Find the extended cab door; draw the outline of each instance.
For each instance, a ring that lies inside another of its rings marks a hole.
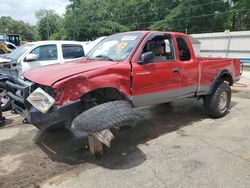
[[[199,70],[198,61],[196,60],[191,41],[189,39],[187,35],[181,34],[179,34],[175,36],[177,47],[177,58],[181,63],[181,68],[180,72],[182,76],[182,82],[183,94],[182,92],[183,97],[194,96],[198,86],[199,76]]]
[[[176,59],[174,40],[172,35],[164,33],[154,33],[149,36],[140,46],[137,51],[136,54],[132,60],[132,100],[135,106],[149,105],[161,103],[173,100],[178,98],[182,93],[182,76],[180,72],[181,70],[182,63]],[[153,53],[154,57],[150,62],[142,62],[142,56],[146,54],[147,53]]]

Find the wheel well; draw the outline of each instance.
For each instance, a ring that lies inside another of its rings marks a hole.
[[[118,100],[127,100],[127,97],[125,96],[118,90],[114,88],[100,88],[102,89],[97,89],[89,92],[85,94],[81,97],[81,100],[84,105],[87,103],[94,103],[98,105],[98,104],[102,104],[108,102]]]
[[[234,85],[233,84],[233,79],[230,73],[226,73],[220,76],[220,82],[225,82],[225,81],[229,83],[230,86]]]
[[[216,77],[213,84],[212,85],[208,94],[211,94],[218,86],[220,84],[224,82],[227,82],[231,87],[233,84],[233,79],[231,75],[228,71],[225,71],[223,72],[217,76]]]

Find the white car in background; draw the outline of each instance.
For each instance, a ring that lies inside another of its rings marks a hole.
[[[8,54],[4,55],[0,57],[0,96],[2,104],[2,109],[5,110],[9,108],[10,104],[10,100],[5,91],[5,81],[11,78],[23,77],[22,76],[23,73],[34,68],[56,64],[61,64],[66,63],[70,61],[80,59],[85,56],[85,52],[83,44],[81,42],[73,41],[41,41],[37,42],[31,42],[19,47],[15,50]]]
[[[12,51],[16,49],[18,47],[16,45],[10,42],[5,41],[4,43],[5,43],[8,48]]]
[[[101,37],[100,37],[96,39],[93,41],[82,42],[83,46],[84,44],[85,54],[86,54],[90,51],[91,51],[92,48],[97,44],[106,38],[108,36],[103,36]]]

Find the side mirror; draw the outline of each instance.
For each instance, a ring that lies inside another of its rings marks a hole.
[[[26,62],[30,62],[34,61],[38,59],[38,56],[35,54],[31,54],[33,53],[29,54],[28,54],[25,59]]]
[[[151,51],[147,52],[146,52],[141,55],[141,62],[140,60],[139,64],[145,64],[151,62],[154,58],[154,53]]]

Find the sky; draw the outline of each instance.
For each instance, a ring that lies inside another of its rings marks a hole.
[[[9,16],[17,20],[22,20],[27,23],[34,25],[36,24],[37,20],[35,16],[35,12],[41,9],[52,9],[56,11],[59,15],[63,15],[65,12],[65,7],[69,4],[69,0],[0,0],[0,17],[3,16]]]

